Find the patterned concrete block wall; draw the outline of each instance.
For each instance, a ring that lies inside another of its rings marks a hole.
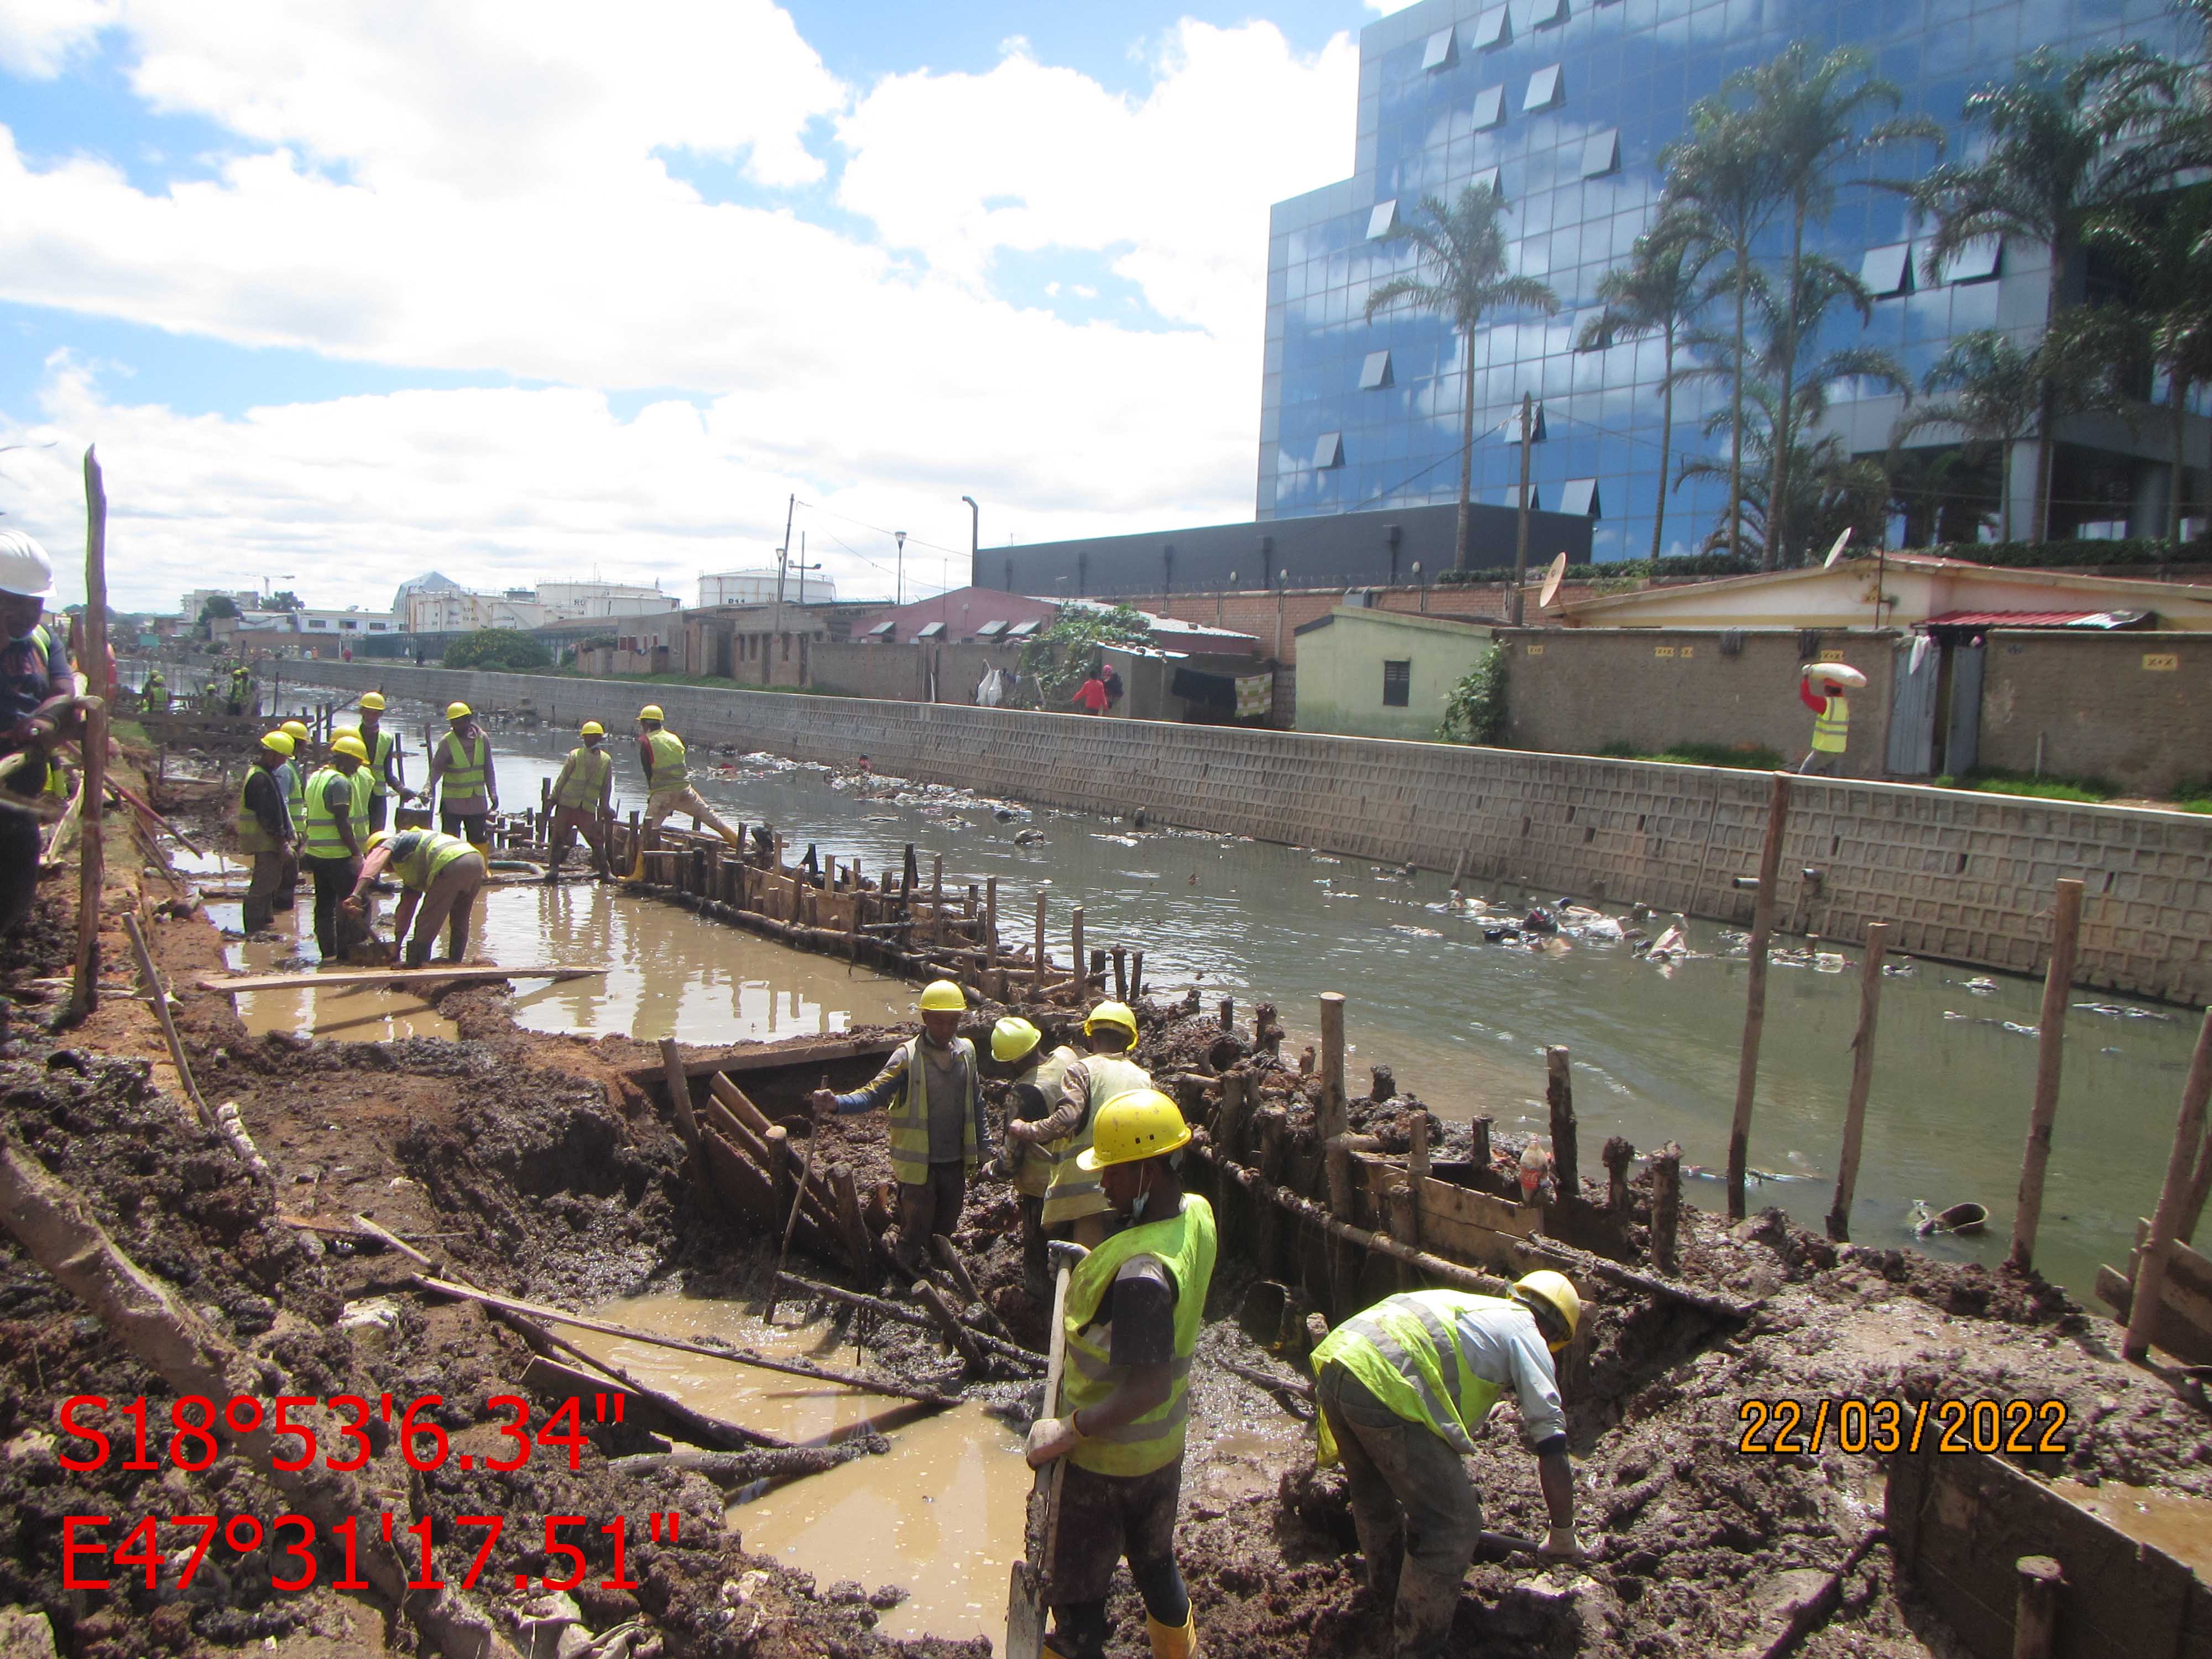
[[[1993,631],[1985,651],[1980,761],[1986,767],[2028,773],[2040,762],[2046,775],[2106,778],[2124,789],[2162,795],[2212,775],[2212,637],[2200,634],[2047,631]]]
[[[1732,883],[1755,871],[1772,781],[1766,774],[1445,745],[935,705],[589,682],[355,663],[288,664],[288,673],[324,684],[497,708],[528,701],[566,723],[592,716],[626,725],[647,690],[685,736],[847,765],[867,753],[878,770],[1066,808],[1113,812],[1143,805],[1156,820],[1447,872],[1463,863],[1471,885],[1498,881],[1746,923],[1753,899]],[[2032,972],[2043,961],[2053,881],[2070,874],[2088,882],[2079,977],[2084,984],[2192,1002],[2212,998],[2212,820],[2175,813],[1996,798],[1903,785],[1803,778],[1795,782],[1778,900],[1787,926],[1855,943],[1870,921],[1891,921],[1895,949],[1984,966]]]

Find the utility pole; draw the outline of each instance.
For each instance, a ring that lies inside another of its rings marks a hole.
[[[970,583],[980,585],[980,573],[978,563],[980,554],[980,508],[974,497],[963,495],[960,499],[971,507],[971,563]]]
[[[1530,454],[1533,430],[1533,394],[1525,392],[1522,408],[1517,529],[1514,584],[1511,595],[1510,617],[1512,626],[1521,626],[1523,620],[1523,586],[1527,569],[1530,503]]]
[[[779,550],[779,567],[775,601],[772,614],[771,632],[763,659],[762,684],[771,684],[776,643],[781,633],[781,621],[786,571],[788,566],[789,543],[795,511],[795,491],[787,499],[787,527],[782,546]]]
[[[895,572],[895,606],[903,606],[902,563],[903,560],[903,547],[907,534],[902,529],[894,532],[897,546],[897,556]]]

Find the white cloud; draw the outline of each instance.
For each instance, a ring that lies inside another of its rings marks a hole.
[[[9,0],[0,9],[0,70],[35,78],[48,78],[58,73],[70,54],[88,44],[100,29],[115,21],[119,0]]]
[[[404,392],[200,418],[121,402],[76,363],[57,364],[42,407],[0,422],[68,441],[0,471],[33,477],[33,528],[75,541],[74,451],[96,438],[115,480],[118,528],[144,555],[149,604],[219,556],[253,569],[306,569],[367,603],[422,565],[522,580],[578,563],[675,578],[748,560],[712,545],[739,524],[774,544],[786,491],[964,547],[963,491],[985,501],[988,541],[1249,513],[1255,440],[1267,204],[1345,172],[1358,58],[1346,38],[1302,59],[1269,24],[1172,30],[1142,100],[1035,61],[1018,42],[989,74],[894,76],[857,98],[833,80],[783,13],[757,0],[666,0],[627,11],[621,31],[578,5],[185,5],[178,0],[118,0],[142,97],[214,121],[251,142],[210,177],[148,191],[96,159],[33,164],[0,127],[0,296],[252,346],[281,345],[381,364],[507,374],[574,390]],[[1178,331],[1149,332],[1069,323],[1002,297],[991,281],[997,251],[1054,248],[1104,255]],[[803,143],[811,121],[841,109],[839,205],[876,222],[879,244],[766,206],[707,203],[654,154],[684,148],[738,158],[762,187],[805,183],[823,167]],[[701,394],[619,422],[600,392],[675,386]],[[63,52],[93,25],[57,12],[38,50]]]

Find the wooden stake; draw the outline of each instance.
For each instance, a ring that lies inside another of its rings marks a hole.
[[[2062,878],[2057,881],[2053,910],[2052,945],[2040,1015],[2037,1076],[2029,1132],[2024,1157],[2008,1264],[2019,1271],[2032,1267],[2060,1084],[2065,1018],[2073,978],[2084,884],[2080,878]]]
[[[136,915],[126,911],[124,920],[143,980],[184,1091],[204,1125],[216,1127],[216,1116],[199,1092],[167,1004],[167,999]]]
[[[1232,1032],[1234,1029],[1235,1006],[1233,998],[1223,996],[1218,1004],[1218,1022],[1220,1030],[1225,1034]]]
[[[2159,1313],[2172,1247],[2187,1202],[2189,1182],[2197,1150],[2203,1139],[2208,1097],[2212,1097],[2212,1010],[2208,1008],[2185,1083],[2164,1182],[2144,1247],[2137,1260],[2130,1318],[2123,1346],[2124,1358],[2140,1362],[2148,1353]]]
[[[1478,1176],[1486,1174],[1491,1169],[1492,1156],[1491,1139],[1493,1120],[1488,1114],[1478,1114],[1470,1121],[1471,1139],[1470,1161],[1474,1170]]]
[[[1581,1200],[1581,1184],[1578,1163],[1578,1133],[1572,1098],[1569,1049],[1560,1046],[1547,1047],[1547,1096],[1553,1145],[1555,1189],[1560,1200]]]
[[[1085,909],[1080,904],[1073,908],[1071,927],[1073,974],[1080,982],[1085,977],[1087,960],[1084,945]],[[1089,988],[1087,983],[1082,985],[1083,1000],[1088,1000]]]
[[[1141,997],[1143,994],[1144,980],[1145,951],[1140,948],[1132,951],[1130,977],[1130,994],[1133,999]]]
[[[1746,1021],[1742,1035],[1736,1092],[1729,1152],[1729,1214],[1735,1220],[1746,1215],[1745,1189],[1748,1134],[1755,1093],[1760,1042],[1763,1035],[1767,959],[1777,905],[1782,851],[1792,788],[1790,775],[1778,772],[1773,777],[1762,850],[1753,929],[1750,936]]]
[[[1650,1166],[1653,1187],[1652,1218],[1650,1231],[1650,1254],[1654,1264],[1662,1273],[1672,1275],[1679,1271],[1678,1237],[1680,1190],[1680,1147],[1671,1141],[1653,1153]]]
[[[854,1270],[864,1283],[875,1281],[878,1262],[874,1239],[866,1226],[854,1174],[849,1164],[841,1162],[832,1164],[829,1175],[840,1233]]]
[[[1851,1042],[1853,1063],[1837,1186],[1832,1206],[1826,1218],[1826,1236],[1834,1242],[1848,1242],[1850,1217],[1861,1152],[1865,1109],[1871,1084],[1882,977],[1881,967],[1889,924],[1878,921],[1869,925],[1864,944],[1858,1024]]]
[[[995,973],[998,968],[999,949],[998,919],[998,881],[996,876],[987,878],[984,903],[986,965],[988,970]]]
[[[1345,996],[1333,991],[1320,995],[1321,1054],[1320,1069],[1322,1088],[1316,1127],[1324,1141],[1347,1133],[1349,1126],[1345,1085]]]
[[[1040,890],[1036,897],[1031,994],[1033,1000],[1042,1000],[1046,982],[1048,968],[1046,945],[1047,895]]]
[[[106,700],[107,662],[105,551],[106,507],[102,473],[94,448],[87,447],[82,465],[87,507],[86,601],[82,628],[82,667],[91,699],[83,708],[78,938],[70,1015],[79,1019],[97,1007],[100,964],[99,931],[104,878],[104,824],[107,728]]]
[[[1124,946],[1117,944],[1110,948],[1113,976],[1116,1000],[1127,1003],[1129,997],[1129,991],[1127,968],[1127,953]]]
[[[1629,1167],[1634,1158],[1634,1146],[1623,1137],[1614,1136],[1607,1138],[1601,1151],[1601,1160],[1607,1171],[1607,1208],[1616,1214],[1626,1214],[1629,1202]]]
[[[2019,1579],[2012,1659],[2051,1659],[2055,1651],[2059,1596],[2065,1585],[2062,1569],[2057,1560],[2039,1555],[2020,1558],[2014,1565]]]

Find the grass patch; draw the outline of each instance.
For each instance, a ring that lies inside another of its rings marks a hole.
[[[1785,757],[1771,748],[1755,744],[1737,745],[1680,741],[1656,752],[1642,750],[1624,740],[1616,740],[1596,751],[1601,757],[1670,763],[1769,771],[1784,769]]]
[[[2070,778],[2027,774],[1994,769],[1978,769],[1962,775],[1944,775],[1931,780],[1935,787],[2084,804],[2100,804],[2126,793],[2108,781],[2094,777]]]

